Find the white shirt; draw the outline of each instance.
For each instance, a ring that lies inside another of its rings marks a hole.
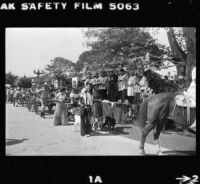
[[[127,74],[122,75],[124,76],[120,75],[118,77],[118,90],[121,91],[125,89],[127,89],[127,84],[128,78]]]
[[[100,84],[99,89],[106,89],[106,85],[108,81],[108,78],[106,77],[101,77],[99,78],[99,82],[101,85]]]
[[[145,57],[145,60],[149,62],[150,60],[150,55],[148,51]]]
[[[89,92],[85,91],[82,93],[81,94],[81,98],[82,96],[84,100],[84,104],[87,105],[92,105],[93,101],[93,94],[92,96]]]
[[[142,90],[146,91],[148,87],[148,83],[146,77],[143,76],[141,80],[139,81],[140,89],[141,90]]]
[[[128,80],[127,85],[128,83],[128,86],[134,87],[134,86],[136,82],[136,77],[135,76],[131,76]]]
[[[91,78],[91,83],[92,85],[96,85],[100,83],[100,82],[99,78],[93,78],[92,80]]]
[[[136,77],[135,76],[131,76],[128,80],[127,84],[128,84],[127,92],[127,96],[134,96],[136,91],[135,89]]]

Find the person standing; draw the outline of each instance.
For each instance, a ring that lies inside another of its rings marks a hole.
[[[65,104],[66,95],[65,92],[66,89],[62,87],[61,86],[60,90],[59,94],[58,92],[55,98],[56,106],[54,114],[54,121],[53,119],[54,126],[60,125],[64,125],[68,124],[67,111]]]
[[[93,78],[91,84],[92,82],[93,88],[92,93],[93,97],[94,101],[93,99],[92,110],[92,114],[94,118],[94,122],[93,127],[95,131],[98,127],[100,129],[102,122],[101,123],[102,119],[102,106],[101,97],[99,93],[99,76],[97,72],[95,75],[95,78]]]
[[[41,108],[41,112],[40,116],[44,118],[45,120],[45,110],[47,103],[48,97],[49,99],[50,90],[47,83],[45,83],[42,89],[41,89],[37,92],[41,94],[40,99],[42,107]]]
[[[117,84],[115,80],[116,80],[114,74],[111,74],[110,79],[108,83],[108,100],[112,102],[117,102],[118,98],[118,88]]]
[[[137,72],[136,71],[135,78],[135,82],[134,89],[135,95],[134,104],[139,105],[140,103],[140,91],[139,76]]]
[[[7,104],[10,100],[10,95],[11,97],[10,93],[10,89],[8,88],[7,88],[6,97],[7,95]]]
[[[144,97],[144,96],[147,92],[148,87],[148,83],[147,78],[144,76],[143,71],[140,75],[140,79],[141,78],[139,82],[140,90],[140,96],[143,101]]]
[[[94,76],[91,80],[91,84],[94,86],[98,85],[97,86],[100,84],[99,83],[99,74],[97,73],[96,72]]]
[[[20,89],[19,86],[15,92],[14,91],[13,100],[13,106],[16,106],[16,104],[20,95]]]
[[[99,84],[100,82],[99,89],[99,93],[101,97],[102,100],[107,100],[107,90],[108,80],[109,80],[107,76],[106,75],[105,71],[102,71],[101,75],[99,79]]]
[[[87,85],[86,85],[84,90],[82,91],[81,96],[80,102],[79,102],[81,107],[80,108],[80,112],[81,126],[81,132],[80,130],[81,136],[84,136],[89,137],[91,133],[91,126],[90,119],[91,121],[92,112],[91,107],[93,103],[92,86],[93,85],[89,84]]]
[[[132,69],[130,72],[130,76],[127,83],[128,85],[127,92],[127,96],[129,103],[133,104],[135,100],[135,94],[136,96],[135,91],[136,77],[134,74],[134,72]]]
[[[124,69],[121,69],[120,71],[120,75],[118,77],[118,86],[119,96],[119,100],[120,98],[123,104],[124,101],[127,97],[127,86],[128,76],[125,72]]]

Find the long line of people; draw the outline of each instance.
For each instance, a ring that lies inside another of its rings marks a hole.
[[[153,90],[149,87],[149,83],[143,72],[138,70],[131,70],[127,71],[123,69],[118,70],[120,71],[114,70],[107,72],[106,71],[98,72],[92,75],[90,72],[87,72],[83,82],[75,89],[67,89],[62,86],[59,90],[51,88],[46,84],[41,87],[36,87],[36,89],[28,88],[30,89],[22,89],[18,88],[14,89],[11,88],[6,91],[7,101],[11,101],[15,107],[17,105],[25,105],[29,111],[33,111],[38,114],[40,106],[40,116],[45,119],[45,109],[48,105],[50,112],[55,105],[53,122],[55,126],[60,125],[67,125],[70,120],[74,120],[74,115],[78,112],[81,122],[81,136],[90,136],[92,129],[97,130],[97,129],[101,130],[105,117],[114,118],[118,123],[118,119],[124,121],[126,116],[126,122],[133,123],[134,115],[132,105],[139,106],[144,99],[145,98],[153,94]],[[114,114],[111,109],[116,109]],[[125,117],[119,117],[121,113]]]

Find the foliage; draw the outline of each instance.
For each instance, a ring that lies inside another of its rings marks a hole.
[[[91,50],[82,53],[79,58],[77,64],[79,68],[83,67],[87,62],[92,69],[95,67],[99,68],[101,66],[119,64],[127,63],[125,62],[134,55],[134,57],[140,56],[144,56],[147,52],[148,49],[154,56],[159,57],[163,56],[167,50],[164,46],[157,44],[151,35],[146,31],[141,28],[114,28],[92,28],[88,29],[83,33],[87,40],[86,44]],[[154,58],[152,61],[154,62]]]
[[[11,84],[9,85],[14,86],[18,77],[18,76],[15,75],[10,72],[6,73],[6,84]]]
[[[56,79],[60,79],[62,77],[67,75],[66,73],[70,71],[71,71],[72,67],[75,67],[75,64],[71,61],[67,59],[60,57],[55,57],[52,61],[51,59],[51,64],[46,66],[46,71],[49,75],[50,76],[55,78]]]
[[[31,78],[25,76],[20,78],[19,79],[18,84],[17,85],[22,88],[31,88],[32,87],[32,83]]]

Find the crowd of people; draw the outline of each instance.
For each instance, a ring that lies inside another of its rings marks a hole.
[[[21,105],[25,105],[29,111],[39,112],[39,106],[40,108],[40,116],[45,119],[45,108],[48,107],[50,112],[55,104],[54,117],[53,122],[55,126],[60,125],[67,125],[70,120],[74,120],[74,114],[78,113],[80,117],[80,130],[81,136],[90,136],[93,130],[101,129],[106,117],[103,117],[103,111],[106,112],[106,116],[110,116],[111,118],[115,118],[111,113],[114,103],[122,104],[126,104],[128,107],[124,113],[126,117],[126,122],[133,123],[134,116],[133,109],[134,106],[139,106],[145,98],[155,94],[156,90],[152,88],[151,81],[148,76],[148,72],[145,73],[143,70],[126,70],[122,68],[119,70],[104,71],[93,73],[87,72],[81,82],[75,88],[61,87],[58,89],[52,88],[46,83],[41,87],[37,86],[35,89],[31,88],[26,89],[18,88],[9,88],[6,92],[7,102],[11,102],[14,106]],[[110,107],[101,104],[104,102],[111,103]]]

